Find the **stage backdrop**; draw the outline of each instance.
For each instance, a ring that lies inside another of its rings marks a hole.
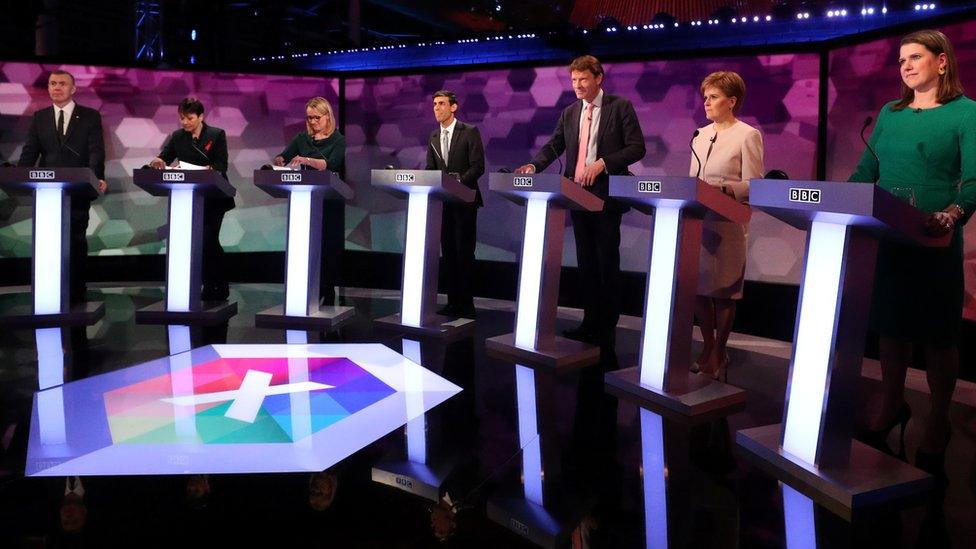
[[[853,171],[864,148],[858,134],[866,117],[873,116],[876,120],[880,108],[886,103],[900,97],[901,83],[897,62],[899,51],[900,37],[892,37],[832,51],[830,57],[830,67],[828,125],[828,180],[845,181]],[[967,22],[941,28],[952,42],[959,64],[964,87],[969,97],[976,97],[976,22]],[[966,291],[964,317],[976,321],[976,222],[970,221],[964,229]],[[867,138],[874,124],[864,133]]]
[[[0,158],[17,162],[33,111],[51,105],[46,88],[47,73],[58,66],[74,73],[78,89],[75,97],[78,104],[98,109],[102,113],[106,148],[106,176],[110,191],[94,203],[88,231],[91,255],[154,254],[164,251],[163,229],[167,212],[165,199],[152,197],[132,184],[132,170],[142,166],[158,153],[166,137],[179,126],[176,107],[181,99],[193,94],[206,105],[205,121],[227,131],[230,167],[228,177],[238,191],[236,208],[226,216],[220,238],[226,250],[247,252],[285,249],[286,204],[254,188],[251,171],[270,161],[296,133],[304,131],[305,102],[318,94],[336,104],[339,79],[77,66],[64,66],[0,62]],[[12,199],[0,192],[0,257],[30,256],[30,198]]]
[[[485,142],[489,172],[521,166],[547,141],[563,108],[575,101],[565,66],[355,79],[346,80],[346,119],[348,176],[351,181],[367,181],[370,169],[392,165],[403,168],[423,168],[428,137],[435,128],[431,105],[432,92],[447,88],[459,94],[458,119],[478,126]],[[687,175],[691,160],[688,144],[694,130],[706,124],[699,87],[703,77],[715,70],[735,70],[745,78],[748,90],[741,119],[763,131],[767,169],[779,168],[798,178],[814,178],[818,107],[819,63],[817,55],[805,54],[606,64],[605,90],[629,98],[636,107],[648,148],[646,159],[631,168],[634,173],[652,175]],[[797,283],[802,265],[803,234],[759,213],[750,224],[748,279]],[[348,220],[347,246],[355,249],[400,252],[403,246],[404,202],[361,185]],[[524,209],[486,192],[486,205],[479,214],[478,258],[515,261],[520,249]],[[622,266],[629,271],[646,270],[650,218],[632,211],[625,217],[621,244]],[[565,265],[576,265],[573,235],[568,230],[563,260]],[[487,176],[483,177],[482,190],[487,189]],[[558,171],[557,162],[548,171]]]

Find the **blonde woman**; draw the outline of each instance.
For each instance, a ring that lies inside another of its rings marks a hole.
[[[306,105],[306,131],[296,135],[284,150],[273,160],[276,166],[290,166],[295,168],[333,171],[341,176],[344,172],[345,138],[338,130],[332,105],[324,97],[313,97]],[[335,289],[341,270],[341,259],[344,246],[344,204],[339,201],[325,201],[323,207],[322,268],[320,272],[320,305],[331,306],[335,304]]]
[[[691,158],[690,174],[718,188],[741,203],[748,200],[750,179],[763,177],[763,144],[761,132],[736,118],[745,98],[745,83],[736,72],[720,71],[708,75],[700,85],[706,116],[712,123],[700,129],[692,144],[694,150],[701,162],[700,173],[697,158]],[[696,299],[695,315],[703,336],[703,350],[696,362],[695,370],[718,379],[728,365],[726,346],[732,328],[737,300],[742,298],[746,255],[746,225],[712,218],[705,218],[699,268],[698,295]]]

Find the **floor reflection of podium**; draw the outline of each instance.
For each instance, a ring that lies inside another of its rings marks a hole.
[[[441,452],[442,444],[440,439],[443,435],[438,411],[419,413],[423,411],[422,393],[411,389],[421,380],[406,378],[408,390],[406,398],[407,417],[414,417],[405,424],[406,459],[383,460],[372,467],[371,476],[373,481],[416,495],[433,502],[438,502],[443,492],[443,485],[455,468],[456,460],[453,455],[446,455]],[[408,359],[429,369],[439,373],[443,367],[444,353],[443,342],[417,340],[404,338],[402,342],[402,354]]]
[[[936,239],[926,237],[923,230],[928,216],[875,185],[812,181],[753,180],[750,192],[750,204],[808,233],[783,423],[738,431],[736,440],[744,455],[760,468],[848,521],[863,510],[919,496],[933,487],[932,477],[906,463],[852,439],[858,410],[863,354],[879,238],[893,238],[928,246],[946,246],[950,235]]]
[[[538,415],[540,401],[536,383],[539,375],[545,375],[525,366],[515,364],[519,445],[521,449],[521,493],[516,495],[501,495],[490,498],[487,505],[487,512],[490,519],[537,545],[549,548],[562,547],[583,516],[583,507],[568,497],[560,497],[551,491],[557,483],[560,456],[554,452],[559,449],[550,445],[546,447]],[[550,489],[547,493],[547,483]]]
[[[491,173],[490,178],[490,190],[526,208],[525,223],[520,261],[515,332],[486,339],[485,346],[489,355],[535,367],[554,368],[581,367],[599,361],[599,348],[593,345],[556,336],[556,318],[566,214],[567,210],[600,211],[603,207],[603,201],[579,185],[558,174],[517,175],[510,173]]]
[[[695,299],[697,292],[703,223],[706,216],[742,223],[748,222],[751,214],[749,207],[739,203],[712,186],[692,177],[654,177],[612,176],[610,180],[610,195],[653,217],[651,244],[638,366],[607,373],[605,379],[608,385],[620,390],[626,398],[637,400],[639,404],[688,416],[726,414],[745,405],[745,391],[690,372]]]
[[[34,419],[31,423],[31,430],[35,429],[40,448],[35,461],[59,462],[70,458],[71,454],[67,432],[67,419],[64,394],[62,387],[71,368],[71,358],[67,351],[72,347],[72,329],[56,327],[36,329],[35,336],[37,351],[38,387],[34,402]],[[25,473],[29,474],[38,464],[28,462]]]
[[[378,324],[416,335],[453,337],[457,332],[468,333],[474,328],[474,319],[452,318],[436,314],[442,214],[444,201],[471,203],[475,198],[475,191],[463,185],[454,175],[446,174],[438,170],[389,170],[371,170],[371,181],[373,185],[398,197],[407,199],[407,222],[403,263],[401,312],[374,320]]]

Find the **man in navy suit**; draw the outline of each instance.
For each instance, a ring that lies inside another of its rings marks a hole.
[[[35,112],[32,119],[18,165],[24,167],[86,167],[92,169],[98,180],[98,191],[103,194],[107,188],[104,172],[105,151],[101,117],[98,111],[76,104],[72,98],[76,90],[74,77],[68,71],[56,70],[49,75],[48,90],[53,105]],[[72,305],[85,302],[85,269],[88,249],[86,236],[91,199],[74,195],[71,199],[70,224],[70,256],[69,301]]]
[[[580,326],[563,333],[568,337],[601,345],[605,351],[613,351],[615,327],[619,318],[621,282],[619,249],[621,216],[628,209],[609,197],[609,175],[627,175],[629,166],[645,157],[644,137],[633,105],[625,98],[605,93],[602,88],[604,73],[601,63],[593,56],[582,56],[574,60],[569,68],[573,88],[579,100],[565,109],[549,142],[540,149],[531,162],[517,169],[516,173],[533,173],[543,170],[565,151],[567,157],[563,176],[571,179],[604,201],[604,209],[598,212],[571,211],[580,277],[583,287],[584,318]]]
[[[445,278],[447,285],[448,305],[437,313],[453,317],[474,318],[473,286],[477,220],[477,208],[484,206],[477,180],[485,173],[485,152],[478,127],[458,121],[455,114],[459,106],[456,95],[452,91],[442,90],[433,94],[433,111],[439,127],[430,134],[427,150],[426,169],[442,171],[455,174],[461,183],[477,192],[475,200],[472,204],[444,203],[441,233],[441,244]]]

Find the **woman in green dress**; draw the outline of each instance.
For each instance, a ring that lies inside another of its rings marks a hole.
[[[313,97],[306,105],[306,131],[296,135],[284,150],[273,160],[276,166],[288,166],[299,169],[329,170],[343,176],[344,172],[345,138],[337,129],[334,112],[330,103],[324,97]],[[335,287],[339,281],[342,254],[344,247],[344,203],[340,201],[327,200],[323,203],[322,266],[320,273],[320,294],[319,301],[321,306],[333,306],[335,302]]]
[[[944,476],[944,456],[951,434],[948,411],[959,368],[958,342],[964,293],[962,227],[976,207],[976,102],[964,96],[952,47],[943,32],[925,29],[902,38],[898,61],[903,82],[901,99],[884,105],[869,141],[878,158],[866,149],[850,181],[873,182],[900,195],[913,196],[917,207],[930,214],[926,228],[931,236],[953,234],[948,248],[926,248],[883,240],[879,247],[870,321],[872,329],[879,333],[882,386],[881,403],[860,435],[860,439],[884,449],[887,436],[895,426],[901,425],[901,451],[904,452],[904,428],[912,414],[903,397],[906,373],[915,353],[925,361],[932,406],[915,459],[916,466]]]

